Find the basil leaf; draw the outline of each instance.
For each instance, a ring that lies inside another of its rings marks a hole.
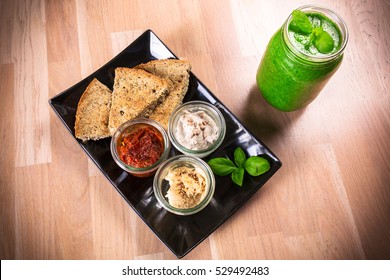
[[[270,165],[267,159],[257,156],[250,156],[246,161],[244,165],[245,170],[252,176],[258,176],[264,173],[270,169]]]
[[[325,54],[330,53],[334,48],[334,41],[330,34],[322,29],[321,27],[317,27],[319,28],[315,28],[314,35],[315,33],[315,38],[313,43],[319,52]]]
[[[234,160],[235,164],[239,167],[243,166],[246,160],[246,156],[245,153],[242,148],[238,147],[237,147],[234,152]]]
[[[236,167],[233,162],[230,159],[226,158],[221,157],[217,158],[209,159],[208,164],[211,168],[213,172],[213,173],[219,176],[224,176],[229,174],[235,170],[237,168]]]
[[[238,167],[240,168],[237,168],[232,172],[231,177],[232,181],[239,186],[242,186],[245,171],[243,167]]]
[[[302,33],[301,29],[299,27],[295,21],[293,19],[290,23],[289,28],[289,30],[293,31],[298,34]]]
[[[294,10],[292,13],[292,20],[290,24],[290,28],[294,31],[300,33],[308,35],[309,34],[313,31],[313,27],[309,19],[305,13],[299,10]]]

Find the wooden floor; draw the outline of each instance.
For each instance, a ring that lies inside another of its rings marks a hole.
[[[305,1],[280,0],[276,1],[246,0],[132,1],[40,0],[1,0],[0,5],[0,249],[0,259],[175,259],[174,255],[165,247],[121,197],[85,154],[48,105],[48,99],[68,88],[103,65],[147,29],[152,29],[174,53],[191,61],[195,75],[257,136],[282,160],[283,168],[233,216],[188,255],[184,259],[390,259],[390,1],[313,0],[338,12],[347,22],[350,34],[343,64],[316,100],[304,110],[291,113],[278,112],[265,103],[255,85],[255,73],[268,41],[293,9],[303,5]]]

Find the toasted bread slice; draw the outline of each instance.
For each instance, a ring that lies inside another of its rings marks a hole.
[[[173,83],[173,87],[164,101],[159,105],[155,109],[150,115],[149,118],[155,120],[161,124],[167,129],[168,123],[169,118],[175,108],[182,103],[184,97],[188,89],[191,66],[189,62],[184,60],[170,59],[163,59],[159,60],[153,60],[149,62],[136,66],[135,68],[144,70],[161,78],[168,79]]]
[[[109,128],[112,135],[123,122],[139,117],[148,117],[157,105],[164,101],[168,93],[171,84],[168,80],[162,79],[141,69],[119,67],[115,69],[115,75],[113,91],[112,104],[109,119]]]
[[[90,83],[82,95],[78,103],[76,114],[75,129],[75,137],[84,141],[91,140],[96,140],[109,137],[111,134],[108,128],[109,114],[111,106],[111,100],[112,94],[111,90],[95,78]]]

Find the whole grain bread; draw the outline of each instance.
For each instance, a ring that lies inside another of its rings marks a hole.
[[[78,103],[76,114],[75,127],[75,137],[84,141],[91,140],[96,140],[112,136],[108,128],[109,114],[111,106],[111,99],[112,93],[110,89],[95,78],[90,83],[82,95]]]
[[[112,104],[109,117],[109,128],[112,135],[123,122],[139,117],[148,117],[157,105],[164,101],[172,84],[168,80],[160,78],[141,69],[119,67],[115,69],[115,75],[112,100]]]
[[[159,60],[155,60],[136,66],[135,68],[144,70],[161,78],[169,80],[172,82],[173,86],[165,100],[155,108],[155,110],[150,114],[149,118],[155,120],[161,124],[167,129],[169,118],[175,108],[182,103],[184,97],[188,89],[191,66],[189,62],[185,60],[171,59],[163,59]]]

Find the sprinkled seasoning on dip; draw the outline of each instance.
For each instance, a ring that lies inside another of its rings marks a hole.
[[[155,128],[149,125],[141,125],[123,137],[121,142],[118,148],[118,153],[121,160],[126,164],[133,167],[138,168],[142,168],[150,166],[159,160],[163,153],[164,149],[164,141],[162,136],[160,132]]]
[[[192,208],[196,206],[203,200],[206,195],[206,183],[205,174],[199,169],[195,167],[182,166],[177,168],[170,170],[164,179],[169,182],[170,187],[165,196],[168,200],[169,204],[174,207],[182,209],[187,209]]]
[[[199,150],[206,149],[216,141],[218,137],[219,129],[216,123],[207,113],[202,110],[194,112],[190,112],[189,110],[185,110],[178,120],[176,130],[176,137],[178,142],[183,146],[188,149],[195,150]]]

